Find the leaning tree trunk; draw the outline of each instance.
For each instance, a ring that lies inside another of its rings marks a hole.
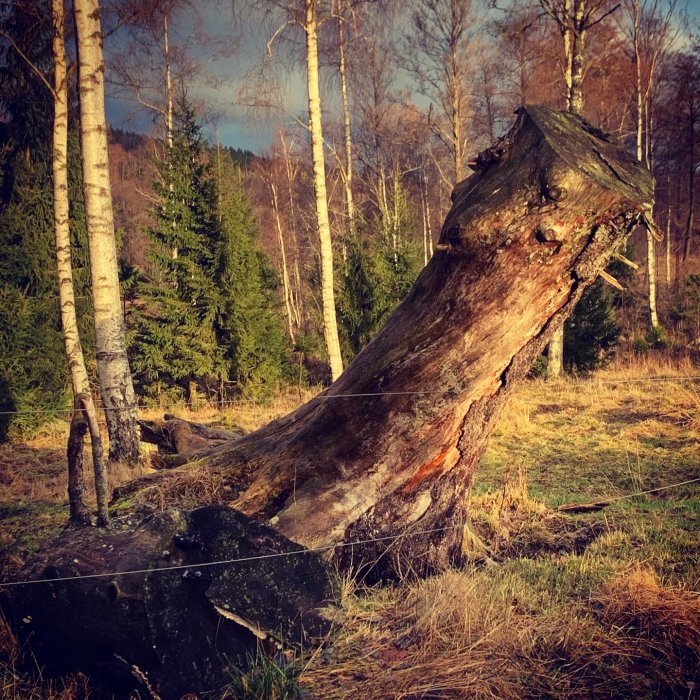
[[[108,162],[107,133],[104,104],[104,67],[99,0],[75,0],[74,11],[78,50],[78,70],[80,101],[80,134],[84,192],[87,219],[96,337],[96,359],[110,442],[110,458],[134,464],[139,460],[139,449],[134,392],[126,352],[126,341],[121,307],[116,245]]]
[[[477,160],[478,172],[455,188],[452,208],[444,224],[438,249],[410,292],[380,332],[327,391],[290,414],[245,437],[194,455],[211,457],[205,468],[219,472],[238,496],[229,505],[271,524],[277,531],[309,547],[403,535],[398,543],[374,542],[337,550],[337,560],[348,566],[368,565],[378,575],[439,569],[460,558],[467,490],[493,425],[512,386],[526,374],[546,343],[640,218],[652,205],[652,176],[620,147],[577,115],[526,106],[509,134]],[[154,480],[170,479],[173,472],[155,475]]]
[[[208,690],[221,681],[225,664],[242,659],[259,639],[303,640],[303,630],[323,634],[329,622],[317,609],[334,593],[333,575],[315,552],[301,551],[298,544],[326,549],[341,567],[375,578],[437,570],[460,560],[469,484],[499,412],[510,390],[527,372],[541,349],[640,218],[651,210],[653,181],[647,170],[579,116],[531,107],[521,109],[514,130],[477,160],[479,172],[457,186],[437,250],[411,291],[374,340],[360,353],[330,389],[287,416],[254,433],[229,440],[224,432],[184,424],[142,425],[149,439],[166,448],[207,460],[133,482],[131,490],[148,485],[172,502],[183,487],[183,502],[192,496],[203,470],[213,473],[217,493],[232,494],[231,508],[219,507],[115,518],[115,530],[70,529],[28,563],[19,577],[36,581],[13,589],[13,618],[21,638],[29,641],[40,663],[67,663],[90,669],[115,658],[150,681],[163,698],[177,698],[189,690]]]

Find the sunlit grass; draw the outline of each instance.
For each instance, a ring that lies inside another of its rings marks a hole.
[[[700,374],[700,368],[652,358],[631,361],[623,359],[592,378],[570,378],[553,384],[534,379],[516,390],[499,421],[469,495],[469,520],[465,547],[466,567],[431,578],[368,590],[347,581],[342,599],[343,621],[325,647],[300,658],[294,663],[296,682],[309,697],[378,700],[424,698],[693,698],[699,683],[700,577],[700,482],[648,494],[627,496],[700,476],[700,383],[679,380],[639,382],[635,380]],[[31,442],[0,448],[0,545],[6,554],[3,574],[7,579],[42,541],[56,533],[67,519],[64,448],[67,426],[58,422]],[[199,422],[254,429],[291,410],[314,394],[313,390],[285,395],[267,405],[205,406],[194,412],[183,405],[145,412],[144,417],[156,419],[166,411]],[[68,679],[64,685],[34,684],[17,672],[3,646],[4,682],[19,697],[69,697],[83,680]],[[205,488],[211,501],[226,500],[218,484],[195,466],[181,477],[193,506]],[[571,515],[556,510],[560,504],[589,502],[619,497],[601,511]],[[250,674],[251,683],[287,683],[271,665]],[[122,467],[111,475],[115,485],[134,474]],[[154,490],[142,496],[157,504],[168,495]]]

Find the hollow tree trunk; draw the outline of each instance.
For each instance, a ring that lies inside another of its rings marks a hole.
[[[241,439],[212,449],[206,468],[220,472],[238,497],[229,505],[269,523],[280,533],[309,547],[403,535],[398,543],[375,542],[338,550],[337,559],[343,566],[367,566],[379,577],[411,569],[421,572],[442,568],[460,557],[467,489],[501,407],[513,385],[526,374],[543,347],[645,211],[652,207],[652,176],[620,147],[576,115],[526,106],[509,134],[477,159],[479,171],[455,188],[452,207],[442,230],[439,247],[410,292],[379,333],[328,390],[291,414]],[[152,479],[173,478],[172,471]]]

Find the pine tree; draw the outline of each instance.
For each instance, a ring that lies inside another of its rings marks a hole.
[[[391,228],[380,233],[363,237],[360,233],[349,237],[346,247],[346,261],[341,269],[338,299],[339,318],[341,325],[344,357],[352,358],[374,337],[391,313],[409,291],[420,269],[420,258],[418,249],[410,235],[410,222],[406,216],[400,216],[395,222],[391,222]]]
[[[243,188],[243,174],[226,153],[219,156],[220,176],[219,209],[221,232],[216,275],[220,296],[220,307],[217,329],[228,367],[228,377],[244,396],[257,399],[266,397],[277,387],[288,371],[288,348],[279,311],[278,281],[265,256],[256,246],[259,230],[252,214],[251,204]]]
[[[192,107],[183,98],[178,106],[172,147],[166,150],[165,158],[157,163],[159,178],[154,187],[161,201],[153,213],[154,225],[147,231],[152,242],[151,259],[154,270],[150,280],[141,286],[141,300],[135,318],[135,331],[132,342],[132,362],[142,388],[158,394],[164,389],[193,390],[198,381],[218,381],[225,374],[222,353],[217,341],[215,329],[219,297],[213,274],[216,266],[216,252],[220,237],[216,213],[216,192],[203,138]]]
[[[620,335],[620,328],[617,322],[613,305],[613,291],[599,278],[593,285],[586,290],[564,326],[564,341],[565,361],[567,368],[582,371],[590,371],[604,364]]]

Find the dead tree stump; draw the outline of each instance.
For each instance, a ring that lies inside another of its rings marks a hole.
[[[653,183],[650,173],[616,143],[576,115],[525,106],[510,132],[476,160],[476,173],[456,187],[436,253],[384,327],[329,389],[290,414],[248,435],[188,453],[199,462],[155,474],[120,491],[123,496],[153,483],[173,486],[172,499],[186,469],[216,470],[234,496],[229,505],[246,516],[222,508],[184,514],[154,516],[153,523],[120,538],[92,530],[60,536],[22,575],[41,579],[53,565],[58,575],[76,570],[97,573],[134,562],[163,562],[164,541],[178,533],[177,517],[209,533],[203,541],[227,542],[226,529],[245,527],[261,552],[276,537],[278,547],[324,547],[340,542],[346,545],[332,550],[335,563],[374,579],[442,569],[460,560],[466,509],[466,492],[496,419],[512,387],[524,377],[554,331],[571,312],[577,300],[652,207]],[[226,624],[227,618],[211,606],[223,608],[225,581],[213,577],[185,583],[182,573],[137,576],[111,590],[108,578],[54,585],[61,607],[27,588],[18,594],[16,609],[48,630],[57,630],[76,647],[98,644],[117,653],[133,644],[135,658],[161,675],[164,683],[179,683],[185,663],[220,674],[221,659],[210,654],[214,624]],[[280,571],[303,610],[317,608],[329,589],[320,573],[315,580],[320,593],[307,600],[300,571]],[[155,656],[169,634],[181,642],[169,655]],[[201,659],[184,658],[180,647],[201,645]],[[178,550],[178,560],[194,566],[202,560]],[[250,618],[234,609],[235,618]]]
[[[239,494],[231,506],[268,523],[284,535],[308,546],[401,536],[399,541],[367,543],[337,552],[336,560],[343,566],[364,567],[379,576],[440,569],[459,559],[465,515],[465,494],[496,419],[512,386],[524,377],[554,331],[571,312],[586,287],[594,281],[614,253],[653,205],[653,182],[650,173],[613,140],[576,115],[535,107],[524,107],[510,132],[476,160],[476,173],[456,187],[436,253],[382,330],[328,390],[286,417],[240,439],[196,454],[209,454],[208,468],[220,471]]]

